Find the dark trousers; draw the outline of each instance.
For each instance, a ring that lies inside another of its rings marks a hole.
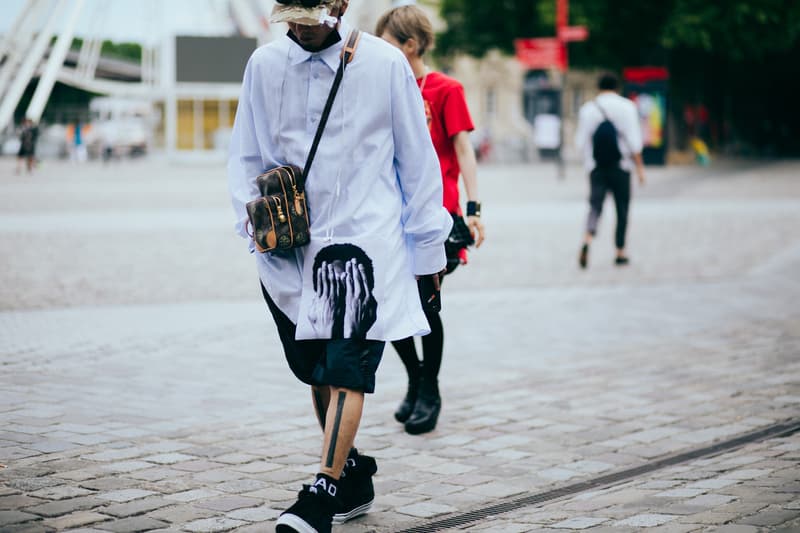
[[[616,247],[620,249],[624,248],[631,191],[631,182],[630,173],[619,168],[595,168],[590,175],[591,186],[590,199],[590,211],[587,223],[587,232],[593,236],[595,235],[606,195],[609,191],[613,194],[617,216],[617,222],[615,239]]]

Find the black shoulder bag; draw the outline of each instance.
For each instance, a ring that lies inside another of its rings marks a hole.
[[[247,203],[246,208],[256,248],[259,252],[275,252],[305,246],[310,242],[310,237],[308,208],[305,193],[305,182],[307,178],[347,64],[352,61],[360,38],[360,30],[353,30],[349,35],[341,54],[341,60],[315,135],[304,169],[290,164],[271,169],[256,178],[256,182],[262,197]]]

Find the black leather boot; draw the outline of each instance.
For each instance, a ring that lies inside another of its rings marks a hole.
[[[416,403],[410,417],[405,423],[405,431],[410,434],[421,434],[429,432],[435,428],[441,408],[441,400],[438,388],[438,382],[428,382],[423,378],[420,383]]]
[[[419,386],[419,379],[410,377],[407,392],[405,397],[400,404],[394,414],[396,420],[401,423],[405,423],[409,418],[414,410],[415,405],[417,401]]]

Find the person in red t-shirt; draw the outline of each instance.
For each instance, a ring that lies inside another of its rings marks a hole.
[[[462,216],[459,200],[459,174],[463,177],[467,198],[467,224],[477,248],[483,242],[485,234],[480,218],[480,205],[478,201],[477,164],[468,133],[474,129],[466,102],[462,85],[456,80],[438,72],[430,71],[421,57],[432,45],[434,36],[431,23],[423,11],[413,4],[392,9],[381,17],[377,24],[376,34],[402,51],[407,59],[420,87],[433,144],[438,155],[443,179],[443,202],[446,209],[455,216]],[[425,312],[432,332],[422,338],[423,360],[419,362],[413,338],[392,342],[407,370],[409,381],[407,394],[395,413],[395,418],[402,423],[409,434],[420,434],[434,430],[441,407],[441,400],[438,387],[438,375],[441,364],[443,348],[443,325],[437,312]],[[448,251],[448,274],[460,264],[466,264],[466,247],[455,251]]]

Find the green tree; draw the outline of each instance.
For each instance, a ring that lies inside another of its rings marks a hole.
[[[759,60],[770,54],[786,52],[796,44],[800,35],[800,3],[795,0],[729,0],[717,3],[704,0],[677,0],[661,31],[661,41],[664,47],[670,49],[683,48],[711,53],[731,61]]]

